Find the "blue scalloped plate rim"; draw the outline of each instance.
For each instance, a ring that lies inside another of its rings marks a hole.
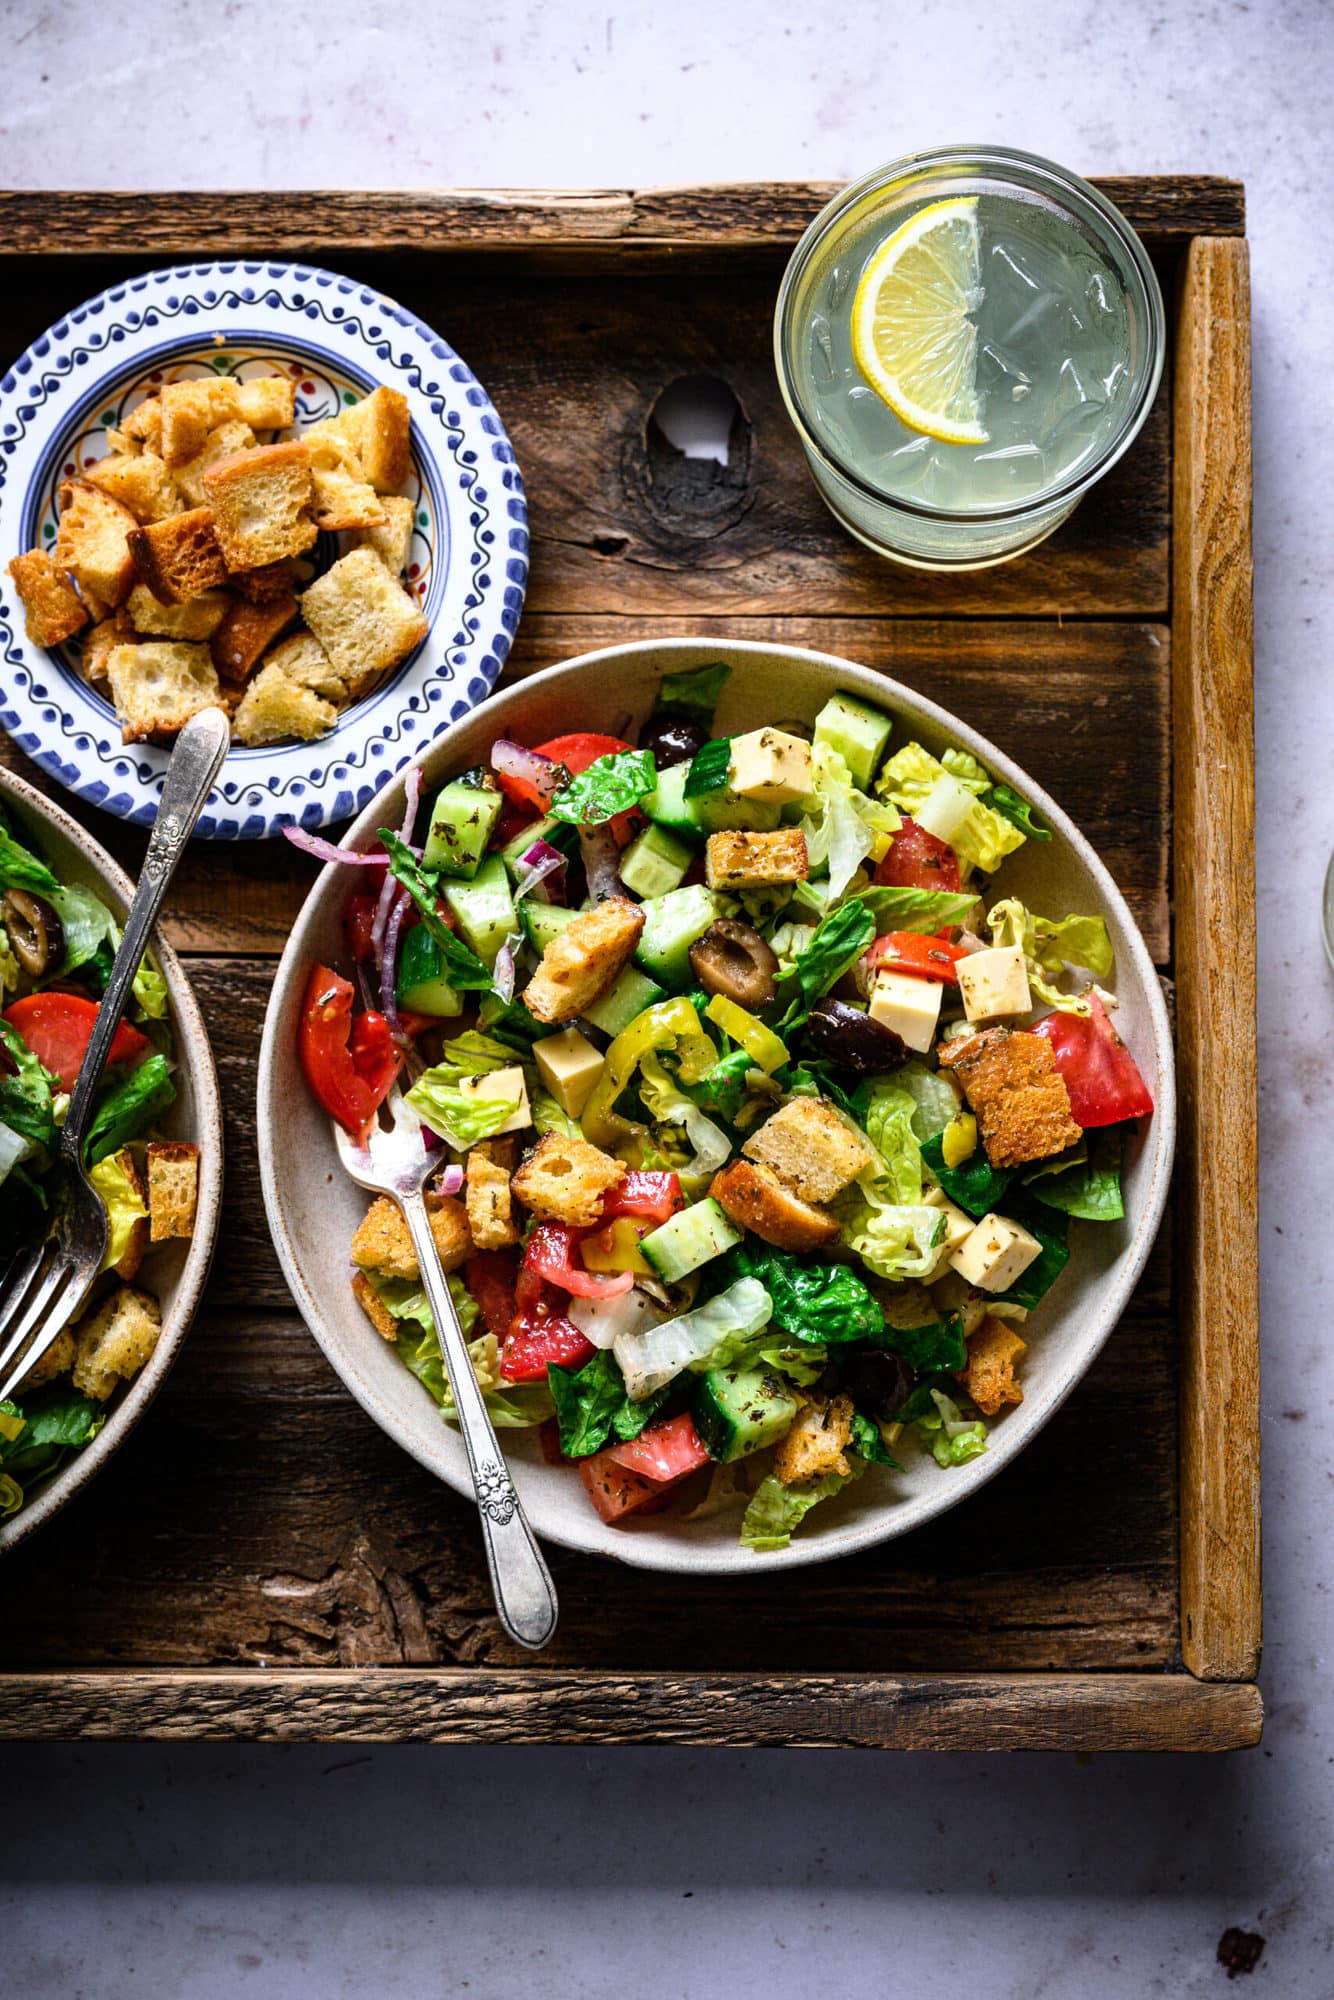
[[[423,590],[431,634],[412,657],[315,741],[233,749],[199,823],[200,836],[217,839],[268,839],[291,823],[313,831],[361,811],[390,777],[493,690],[518,625],[528,572],[527,512],[522,477],[503,424],[481,385],[447,342],[414,314],[358,281],[306,264],[237,259],[156,269],[112,286],[60,319],[0,379],[0,725],[40,768],[83,800],[134,824],[152,825],[170,750],[150,744],[123,745],[112,709],[60,651],[30,644],[5,565],[34,542],[68,451],[91,414],[156,365],[203,358],[218,340],[311,362],[311,371],[368,390],[380,381],[405,390],[411,406],[414,469],[434,551]]]

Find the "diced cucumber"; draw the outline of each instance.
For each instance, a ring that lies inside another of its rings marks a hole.
[[[698,846],[703,844],[705,833],[695,803],[684,799],[684,788],[691,766],[688,761],[672,765],[659,772],[656,789],[641,802],[650,820]]]
[[[443,786],[433,805],[422,865],[453,877],[468,880],[474,879],[505,803],[500,790],[455,780]]]
[[[706,834],[727,830],[750,831],[773,831],[779,826],[783,809],[778,803],[738,797],[727,791],[691,801],[698,809],[700,822]]]
[[[647,1008],[666,997],[664,989],[631,964],[625,968],[611,988],[585,1010],[584,1018],[613,1040]]]
[[[503,861],[499,855],[492,855],[483,860],[472,882],[446,881],[441,885],[444,900],[455,917],[466,940],[490,968],[507,938],[518,929],[518,921]]]
[[[672,990],[680,991],[691,983],[689,948],[724,912],[723,900],[701,884],[673,890],[642,905],[646,921],[635,956],[637,963],[657,981]]]
[[[742,1232],[735,1227],[717,1200],[708,1197],[677,1213],[640,1241],[642,1255],[664,1283],[674,1283],[741,1241]]]
[[[778,1377],[766,1369],[710,1369],[699,1380],[691,1412],[701,1441],[713,1460],[728,1464],[777,1442],[786,1433],[797,1413],[797,1403]]]
[[[725,790],[728,786],[731,761],[731,738],[717,738],[705,744],[690,763],[684,783],[683,797],[690,799]]]
[[[578,829],[567,823],[545,817],[530,824],[499,850],[511,879],[518,881],[522,856],[540,839],[554,847],[569,859],[577,858],[579,852]]]
[[[877,708],[839,691],[827,701],[815,720],[814,743],[823,743],[843,757],[853,781],[864,790],[869,790],[892,733],[892,718]]]
[[[541,954],[554,939],[580,912],[566,907],[542,903],[530,895],[522,900],[518,906],[520,924],[529,942]]]
[[[399,1007],[411,1012],[443,1018],[458,1016],[463,1008],[463,996],[451,986],[445,973],[443,955],[424,926],[415,926],[404,933],[395,986],[395,997]]]
[[[678,837],[663,827],[649,824],[630,844],[621,858],[619,871],[623,885],[642,900],[664,894],[679,886],[693,859],[692,850]]]
[[[772,831],[779,825],[782,808],[776,805],[736,797],[726,788],[703,796],[685,797],[685,788],[692,765],[684,762],[661,771],[655,791],[641,802],[649,819],[673,833],[679,840],[700,848],[710,833],[723,830]]]

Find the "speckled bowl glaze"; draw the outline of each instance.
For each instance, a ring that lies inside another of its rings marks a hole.
[[[159,269],[124,281],[78,306],[40,338],[0,380],[0,723],[47,773],[90,803],[145,827],[153,821],[170,746],[124,743],[110,702],[79,671],[80,643],[45,650],[30,643],[5,565],[21,551],[54,543],[58,486],[107,452],[106,432],[162,383],[221,372],[243,378],[279,372],[295,382],[298,432],[385,383],[407,394],[412,417],[412,473],[406,491],[417,509],[406,586],[430,621],[430,634],[409,658],[340,715],[333,729],[314,741],[233,747],[196,829],[200,838],[266,839],[292,821],[312,830],[358,811],[446,723],[459,717],[491,691],[517,626],[526,583],[528,538],[522,478],[502,424],[484,390],[444,339],[401,305],[347,277],[306,265],[232,261]],[[337,556],[337,538],[325,535],[305,566],[312,574]]]
[[[167,984],[175,1043],[177,1098],[162,1124],[166,1136],[195,1141],[201,1152],[195,1232],[189,1241],[152,1245],[136,1280],[160,1299],[163,1327],[152,1358],[132,1383],[109,1402],[107,1421],[95,1439],[46,1482],[36,1486],[21,1510],[0,1525],[0,1556],[24,1540],[85,1488],[138,1424],[165,1379],[198,1306],[217,1236],[223,1175],[223,1137],[219,1094],[212,1054],[200,1009],[177,956],[157,933],[152,945]],[[83,884],[99,893],[122,922],[135,888],[122,869],[71,817],[22,780],[0,768],[0,801],[64,880]]]
[[[564,1546],[655,1570],[738,1574],[826,1561],[902,1535],[969,1498],[1009,1463],[1054,1413],[1099,1352],[1124,1309],[1163,1216],[1174,1144],[1175,1104],[1171,1035],[1157,976],[1125,903],[1092,849],[1063,812],[1014,762],[979,734],[912,690],[838,657],[751,642],[675,639],[628,644],[584,656],[526,680],[444,733],[420,761],[426,787],[485,758],[498,735],[534,743],[577,726],[605,730],[629,710],[642,722],[661,676],[725,659],[734,670],[717,715],[719,733],[813,718],[827,697],[841,687],[894,713],[898,743],[914,735],[932,750],[960,744],[1032,801],[1056,833],[1051,844],[1030,844],[1006,862],[1000,883],[1042,911],[1101,911],[1115,948],[1119,1025],[1153,1092],[1156,1114],[1132,1150],[1125,1179],[1126,1218],[1120,1225],[1075,1227],[1067,1269],[1029,1323],[1023,1404],[995,1422],[986,1454],[950,1472],[915,1454],[902,1474],[874,1468],[838,1498],[823,1505],[784,1550],[759,1556],[739,1546],[736,1513],[693,1522],[661,1514],[613,1529],[597,1518],[573,1469],[545,1465],[536,1437],[506,1431],[501,1437],[535,1532]],[[309,965],[340,954],[339,914],[348,891],[347,870],[332,863],[321,872],[289,940],[271,995],[260,1057],[258,1119],[264,1196],[275,1243],[298,1306],[335,1369],[369,1415],[423,1464],[461,1492],[471,1491],[462,1444],[417,1382],[366,1320],[350,1293],[347,1247],[367,1200],[340,1172],[326,1119],[305,1088],[296,1054],[296,1025]],[[402,816],[402,780],[397,780],[348,832],[347,844],[363,847],[378,827]]]

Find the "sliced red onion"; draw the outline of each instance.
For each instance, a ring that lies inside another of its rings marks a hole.
[[[419,1128],[424,1148],[428,1153],[441,1149],[445,1144],[443,1138],[427,1125],[421,1124]]]
[[[411,843],[420,799],[422,782],[420,769],[414,766],[408,770],[405,782],[405,811],[400,836],[406,845]]]
[[[465,1174],[462,1165],[454,1164],[445,1168],[438,1177],[436,1184],[438,1192],[447,1197],[457,1197],[464,1186]]]
[[[395,1041],[403,1048],[411,1046],[396,1007],[395,980],[399,940],[404,919],[412,903],[407,891],[400,888],[398,895],[393,901],[386,926],[380,963],[380,988],[382,1011]]]
[[[563,877],[566,859],[561,852],[542,839],[537,839],[520,858],[518,879],[514,894],[516,904],[531,892],[544,902],[563,900],[565,887]]]
[[[516,936],[507,940],[497,955],[492,973],[494,992],[505,1006],[513,999],[515,985],[516,969],[513,945],[518,941]]]
[[[386,930],[399,885],[391,874],[383,884],[372,927],[371,941],[378,962],[383,959]],[[409,772],[405,787],[406,799],[404,816],[400,830],[400,838],[410,846],[412,829],[420,793],[420,773],[414,769]]]
[[[579,835],[589,894],[595,903],[624,893],[619,871],[619,849],[609,824],[580,828]]]
[[[322,861],[349,865],[388,868],[388,858],[384,852],[365,853],[353,851],[334,844],[299,827],[289,825],[282,829],[285,836],[295,847]]]
[[[490,764],[499,773],[524,780],[534,788],[544,804],[549,803],[563,780],[564,768],[538,752],[502,737],[492,744]]]

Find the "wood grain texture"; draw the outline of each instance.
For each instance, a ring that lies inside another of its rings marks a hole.
[[[1177,1181],[1182,1314],[1182,1647],[1191,1670],[1207,1679],[1246,1679],[1258,1670],[1261,1631],[1258,1241],[1254,1203],[1238,1193],[1253,1188],[1257,1148],[1249,269],[1245,242],[1199,239],[1186,260],[1179,316],[1176,402],[1174,659],[1176,964],[1181,1110]]]
[[[70,1675],[56,1685],[28,1676],[0,1676],[0,1737],[472,1743],[661,1743],[774,1747],[1076,1751],[1223,1751],[1259,1742],[1264,1710],[1254,1686],[1209,1686],[1186,1676],[850,1675],[756,1678],[711,1674],[591,1676],[532,1668],[521,1676],[488,1672],[239,1672]]]
[[[0,236],[13,252],[60,256],[83,251],[162,255],[307,252],[327,255],[357,250],[560,249],[576,252],[591,243],[612,242],[621,254],[636,244],[733,249],[792,243],[841,183],[777,182],[670,187],[644,190],[458,190],[157,192],[0,192]],[[1180,240],[1200,233],[1241,235],[1245,228],[1244,193],[1240,183],[1215,176],[1096,177],[1094,182],[1150,240]]]

